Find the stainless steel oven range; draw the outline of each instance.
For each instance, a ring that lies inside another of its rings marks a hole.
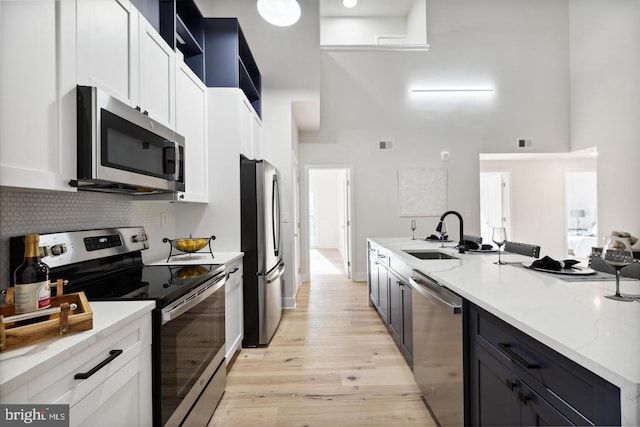
[[[154,300],[157,306],[153,311],[152,371],[153,417],[155,426],[206,425],[224,392],[226,381],[225,346],[225,277],[223,265],[177,265],[151,266],[142,264],[141,250],[148,249],[147,237],[143,227],[128,227],[45,234],[40,235],[40,251],[43,262],[50,266],[50,280],[66,279],[65,293],[84,291],[89,301],[110,301],[144,299]],[[10,263],[12,268],[22,262],[24,250],[24,236],[10,238]]]

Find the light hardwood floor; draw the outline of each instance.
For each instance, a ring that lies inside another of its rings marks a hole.
[[[242,349],[228,375],[226,391],[209,425],[216,426],[426,426],[435,425],[423,403],[411,372],[374,309],[368,306],[365,283],[351,282],[341,274],[315,274],[310,283],[304,283],[299,290],[296,310],[285,311],[278,330],[268,348]]]

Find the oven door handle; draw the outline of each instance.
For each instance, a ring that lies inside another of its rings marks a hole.
[[[168,307],[162,310],[162,325],[177,318],[203,301],[223,287],[226,281],[225,277],[223,274],[220,279],[216,280],[212,286],[204,290],[197,288],[179,300]]]

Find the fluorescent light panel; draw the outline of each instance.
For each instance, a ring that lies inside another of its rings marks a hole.
[[[480,89],[445,89],[447,88],[439,89],[421,89],[417,88],[415,89],[411,89],[411,93],[491,93],[495,90],[490,88]]]

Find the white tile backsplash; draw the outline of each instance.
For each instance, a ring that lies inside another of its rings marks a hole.
[[[46,233],[109,227],[144,226],[150,241],[150,249],[143,253],[144,260],[168,255],[169,245],[162,243],[162,237],[175,238],[175,205],[167,201],[146,201],[130,196],[85,192],[52,192],[24,191],[0,188],[0,288],[4,289],[8,285],[12,272],[9,271],[9,237],[33,233]],[[167,215],[166,227],[162,228],[161,215],[164,211]]]

